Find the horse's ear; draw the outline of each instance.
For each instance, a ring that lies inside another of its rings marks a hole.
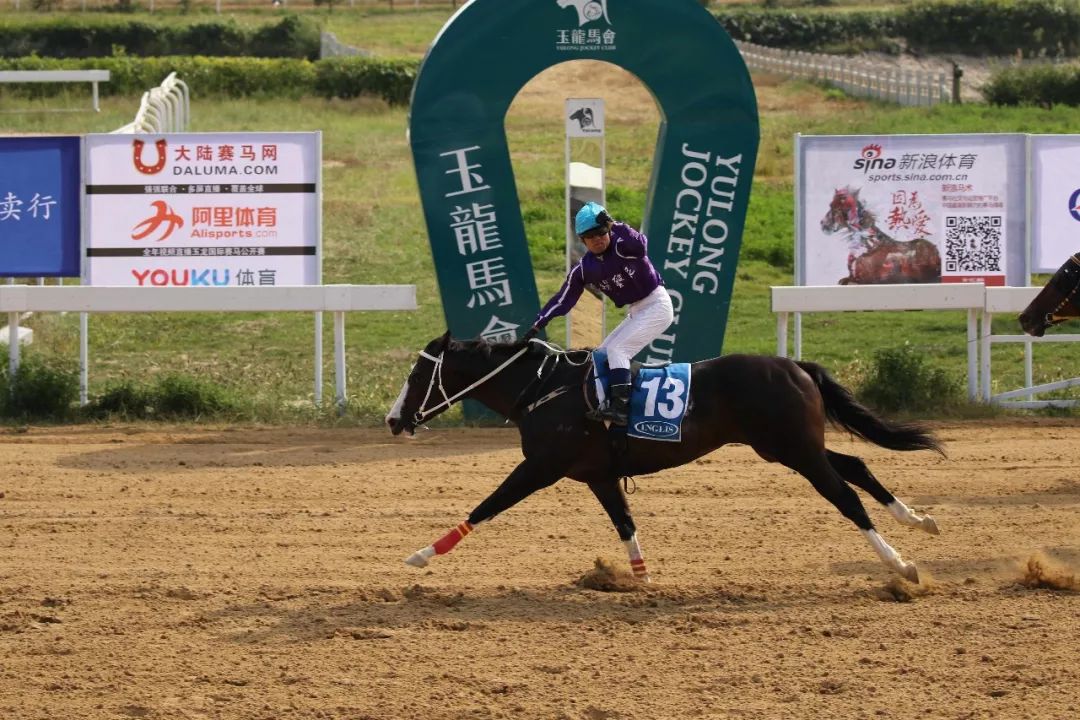
[[[439,339],[440,347],[444,348],[448,346],[452,338],[449,328]]]

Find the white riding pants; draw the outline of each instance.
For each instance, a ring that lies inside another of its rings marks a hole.
[[[629,306],[629,311],[625,318],[603,341],[599,347],[607,352],[607,356],[609,368],[618,368],[629,369],[631,360],[635,355],[648,345],[669,327],[674,317],[673,308],[669,294],[663,286],[658,286],[651,294]]]

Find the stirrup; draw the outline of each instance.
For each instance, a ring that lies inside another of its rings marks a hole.
[[[586,419],[599,422],[603,422],[605,418],[604,413],[605,408],[601,406],[598,406],[594,408],[588,409],[585,414]]]

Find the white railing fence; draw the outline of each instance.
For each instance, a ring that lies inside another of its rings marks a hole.
[[[1038,338],[1022,334],[994,334],[992,330],[993,315],[1005,313],[1014,318],[1041,291],[1042,287],[985,287],[981,284],[948,284],[875,285],[859,286],[775,286],[771,288],[771,308],[777,319],[777,355],[788,356],[789,316],[813,312],[947,310],[965,311],[967,315],[967,371],[969,400],[1022,409],[1078,406],[1080,399],[1034,399],[1037,394],[1080,387],[1080,377],[1034,385],[1032,344],[1071,342],[1080,342],[1080,334],[1053,334]],[[1021,342],[1024,346],[1024,387],[994,394],[991,362],[992,344]],[[796,332],[793,358],[802,359],[801,336]]]
[[[985,289],[983,284],[947,284],[871,285],[849,286],[772,286],[771,291],[771,308],[777,319],[777,355],[788,357],[788,332],[790,316],[814,312],[947,310],[966,312],[968,397],[972,402],[978,398],[978,318],[985,304]],[[802,359],[802,337],[797,331],[795,338],[794,359]]]
[[[415,285],[335,285],[209,288],[157,288],[90,286],[66,286],[46,287],[16,285],[0,287],[0,316],[7,314],[11,336],[17,337],[19,318],[29,312],[80,312],[80,404],[88,403],[88,314],[123,312],[333,312],[335,399],[340,408],[344,405],[346,396],[345,335],[345,313],[357,311],[394,311],[417,309]],[[322,335],[318,332],[315,341],[315,403],[321,402],[322,382]],[[19,369],[20,343],[9,344],[9,372],[14,376]],[[315,328],[321,331],[321,320]]]
[[[320,58],[325,58],[343,56],[370,56],[370,52],[340,42],[332,32],[323,31],[321,35]]]
[[[887,64],[824,54],[771,48],[746,42],[735,41],[749,69],[790,77],[824,81],[852,95],[895,102],[901,105],[924,106],[950,102],[952,98],[952,78],[941,72],[912,71],[902,70]]]
[[[190,92],[188,86],[172,71],[159,86],[144,92],[140,102],[140,106],[133,121],[111,132],[117,134],[183,132],[187,130],[190,119]]]
[[[1080,334],[1056,333],[1037,338],[1023,334],[993,334],[992,329],[993,315],[1004,313],[1013,317],[1025,309],[1040,291],[1042,287],[997,287],[987,289],[981,329],[981,365],[982,387],[981,397],[984,402],[1022,409],[1053,407],[1073,407],[1080,404],[1080,399],[1035,399],[1034,395],[1080,386],[1080,378],[1074,378],[1036,385],[1033,381],[1033,344],[1071,342],[1080,342]],[[1022,343],[1024,347],[1025,384],[1023,388],[993,394],[991,379],[991,346],[999,343]]]

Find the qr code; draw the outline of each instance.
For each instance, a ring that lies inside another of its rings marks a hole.
[[[945,272],[991,272],[998,273],[1002,272],[1002,218],[999,214],[985,216],[945,216]]]

